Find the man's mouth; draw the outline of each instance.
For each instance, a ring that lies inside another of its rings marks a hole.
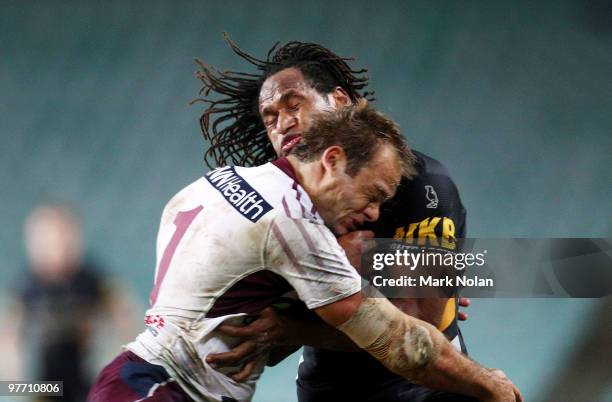
[[[302,137],[301,135],[297,134],[295,135],[289,135],[284,138],[283,138],[281,146],[281,156],[285,156],[289,154],[294,147],[301,141]]]

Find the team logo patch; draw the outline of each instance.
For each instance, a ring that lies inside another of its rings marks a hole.
[[[426,193],[426,197],[429,202],[426,206],[427,208],[434,209],[438,207],[438,198],[437,194],[434,189],[432,185],[426,185],[425,187]]]
[[[272,206],[256,191],[235,171],[234,167],[227,166],[222,168],[216,169],[208,173],[204,176],[209,183],[218,190],[221,194],[233,207],[238,212],[246,218],[255,223],[264,215],[272,209]]]

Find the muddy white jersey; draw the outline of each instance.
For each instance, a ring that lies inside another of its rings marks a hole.
[[[306,192],[297,182],[292,168],[285,158],[255,168],[227,167],[215,169],[185,188],[172,198],[163,211],[157,242],[157,262],[154,286],[151,296],[151,307],[145,315],[146,330],[126,347],[150,363],[162,365],[187,393],[196,401],[247,401],[252,398],[256,381],[265,367],[266,356],[261,357],[255,374],[246,382],[238,383],[207,364],[204,359],[208,354],[226,351],[235,346],[237,340],[220,335],[215,328],[223,322],[246,323],[253,315],[292,292],[312,310],[350,296],[361,289],[361,280],[332,233],[325,225]]]

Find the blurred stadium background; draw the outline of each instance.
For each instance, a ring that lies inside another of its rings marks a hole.
[[[11,284],[24,272],[25,260],[22,242],[22,224],[29,211],[41,201],[63,201],[75,206],[84,223],[89,252],[132,287],[144,307],[153,278],[155,237],[162,207],[175,192],[205,172],[202,157],[205,146],[197,122],[202,105],[188,105],[198,95],[194,56],[220,68],[245,69],[224,43],[221,33],[226,30],[242,48],[254,55],[264,55],[273,42],[295,40],[320,42],[343,56],[356,56],[355,66],[367,66],[379,108],[398,121],[413,147],[442,160],[453,174],[468,212],[468,232],[471,237],[610,237],[612,233],[612,8],[607,1],[430,2],[398,1],[373,2],[316,0],[307,2],[281,1],[190,2],[186,1],[89,2],[3,1],[0,7],[0,173],[2,201],[0,212],[0,296],[7,300]],[[597,300],[557,299],[553,300],[473,300],[469,320],[463,327],[472,356],[482,363],[504,369],[531,401],[542,400],[594,317]],[[255,402],[295,401],[294,383],[298,354],[266,372],[256,392]],[[611,387],[603,401],[612,401]]]

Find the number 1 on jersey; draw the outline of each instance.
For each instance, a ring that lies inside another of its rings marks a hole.
[[[166,274],[173,256],[179,243],[190,225],[203,208],[201,205],[189,211],[180,211],[173,222],[176,228],[173,235],[165,249],[157,271],[157,276],[154,288],[151,293],[150,298],[150,303],[152,307],[155,304],[161,284]]]

